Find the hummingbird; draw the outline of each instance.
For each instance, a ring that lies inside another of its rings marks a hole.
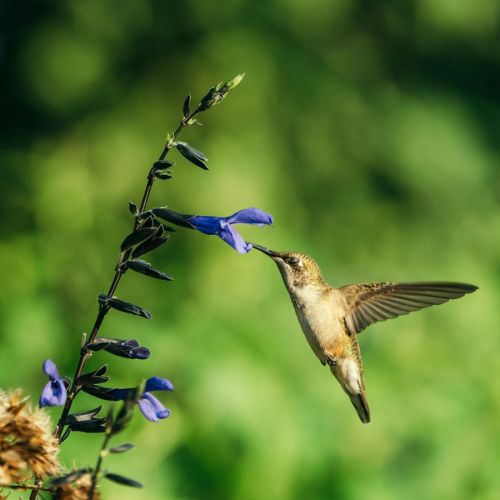
[[[398,283],[384,282],[364,284],[353,284],[336,288],[325,282],[318,264],[309,256],[298,252],[278,252],[253,243],[253,247],[272,258],[277,265],[289,294],[302,329],[310,346],[323,365],[328,365],[332,373],[350,399],[361,421],[366,424],[370,422],[370,412],[366,396],[362,359],[357,337],[359,333],[375,322],[393,318],[430,306],[444,303],[451,299],[457,299],[478,289],[472,284],[448,282],[418,282]]]

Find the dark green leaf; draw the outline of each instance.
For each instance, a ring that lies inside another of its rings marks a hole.
[[[167,180],[172,178],[172,176],[170,172],[168,171],[155,171],[154,176],[155,174],[155,177],[161,180]]]
[[[91,418],[87,420],[75,422],[67,425],[73,431],[88,433],[101,433],[105,431],[105,422],[106,420],[103,416],[98,418]]]
[[[138,211],[138,209],[135,203],[131,201],[129,201],[129,210],[134,216],[137,215]]]
[[[109,342],[103,341],[97,341],[97,338],[96,341],[92,343],[86,345],[86,348],[91,351],[95,352],[100,351],[106,348],[109,344]]]
[[[120,247],[121,252],[124,252],[139,243],[145,240],[150,237],[154,232],[154,228],[146,227],[141,228],[132,232],[124,239]]]
[[[139,482],[129,478],[117,474],[111,473],[106,473],[105,472],[104,477],[118,484],[119,484],[132,487],[141,488],[143,487],[142,483]]]
[[[194,229],[193,225],[189,223],[188,219],[194,216],[193,215],[185,214],[178,213],[165,207],[160,207],[154,208],[151,211],[154,215],[166,221],[177,225],[185,228]]]
[[[67,418],[66,423],[67,424],[69,425],[75,422],[79,422],[88,420],[98,415],[102,409],[102,405],[99,406],[93,409],[83,412],[70,414]]]
[[[104,350],[112,354],[129,359],[146,359],[149,357],[150,353],[148,349],[139,345],[139,343],[134,339],[125,340],[101,337],[96,337],[95,343],[87,345],[87,349],[93,350]]]
[[[152,168],[154,171],[161,170],[165,170],[175,165],[175,163],[168,160],[159,160],[154,163]]]
[[[119,453],[123,453],[135,448],[135,445],[131,443],[123,443],[125,444],[115,446],[111,448],[108,449],[109,452],[115,454]]]
[[[120,400],[112,394],[113,388],[107,388],[96,385],[89,385],[82,387],[83,391],[93,396],[103,400],[112,401],[116,401]]]
[[[189,94],[186,98],[183,104],[183,112],[184,118],[187,118],[190,114],[190,109],[191,95]]]
[[[143,260],[130,260],[125,263],[124,267],[127,269],[131,269],[139,273],[155,278],[163,280],[173,280],[173,277],[164,272],[156,269],[149,263]]]
[[[89,385],[102,383],[108,381],[109,377],[105,376],[107,369],[107,365],[103,365],[98,369],[94,371],[81,375],[78,380],[78,385]],[[86,347],[89,348],[89,346]]]
[[[152,237],[142,243],[135,248],[132,253],[132,257],[136,258],[150,252],[155,249],[164,244],[168,241],[169,237],[168,235],[163,235],[165,228],[161,225],[161,232],[159,227],[156,234]]]
[[[99,297],[99,302],[119,311],[143,317],[150,320],[152,316],[150,312],[146,310],[141,307],[131,303],[126,302],[115,297],[110,297],[102,293]]]
[[[200,151],[196,149],[188,144],[184,142],[179,142],[175,144],[177,149],[188,161],[203,169],[207,170],[209,169],[205,162],[209,159]]]

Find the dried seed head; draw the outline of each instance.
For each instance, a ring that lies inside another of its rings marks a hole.
[[[55,474],[60,471],[60,465],[57,457],[59,449],[58,440],[52,436],[50,419],[43,409],[33,409],[22,396],[21,390],[17,390],[9,393],[0,391],[0,483],[6,483],[11,482],[18,483],[26,481],[34,475],[42,480],[45,476]]]
[[[91,474],[85,474],[75,481],[74,482],[65,484],[57,488],[54,494],[54,500],[88,500],[89,493],[91,485]],[[100,500],[101,496],[99,490],[95,489],[93,496],[93,500]]]

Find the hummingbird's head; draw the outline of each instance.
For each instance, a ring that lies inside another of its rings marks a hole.
[[[310,256],[297,252],[277,252],[256,244],[252,244],[253,248],[258,250],[272,258],[276,263],[279,269],[285,283],[289,287],[300,288],[309,285],[322,284],[323,280],[320,269],[316,262]]]

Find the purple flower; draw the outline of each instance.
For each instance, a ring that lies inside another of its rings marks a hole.
[[[43,362],[43,372],[49,377],[49,381],[45,386],[40,397],[39,402],[39,407],[56,406],[63,406],[67,397],[67,391],[63,380],[59,374],[55,363],[48,359]]]
[[[271,215],[256,208],[248,208],[239,211],[227,217],[201,216],[197,215],[187,218],[186,221],[196,229],[206,234],[218,236],[240,253],[247,253],[252,249],[252,245],[244,240],[240,234],[231,225],[241,223],[259,226],[272,224],[273,220]]]
[[[140,398],[138,402],[138,405],[143,415],[149,420],[153,422],[166,418],[170,415],[170,411],[164,407],[162,403],[154,396],[149,391],[173,391],[173,385],[169,380],[159,377],[150,377],[145,384],[145,391]],[[131,392],[135,391],[134,387],[124,389],[115,389],[109,392],[117,399],[122,400],[126,400]]]

